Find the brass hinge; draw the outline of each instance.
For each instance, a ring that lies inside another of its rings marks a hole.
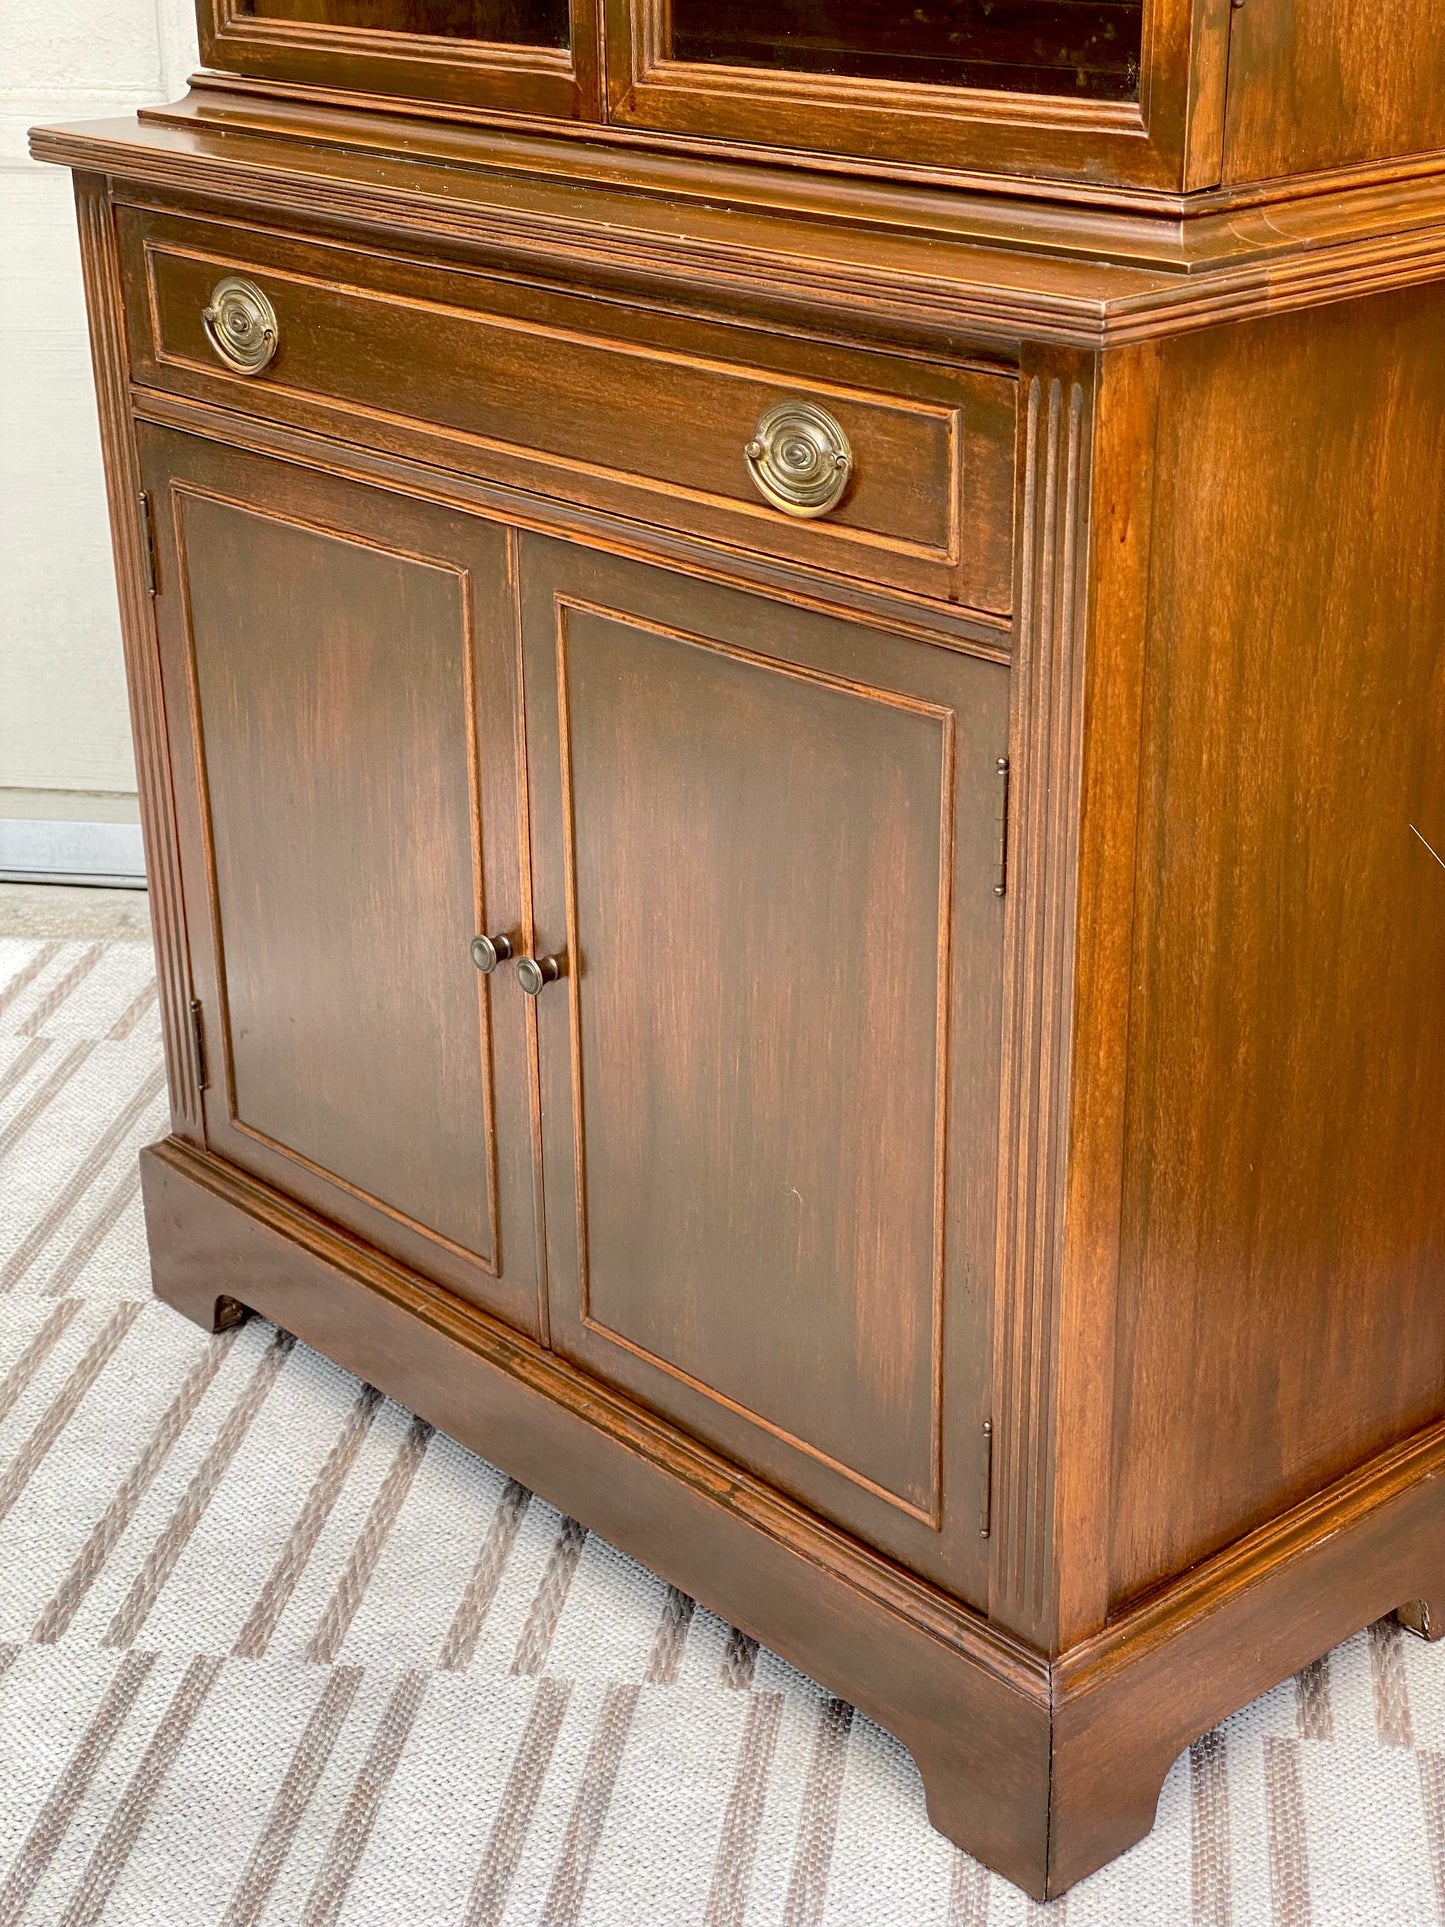
[[[983,1462],[979,1529],[981,1538],[989,1538],[991,1529],[991,1498],[993,1455],[993,1429],[991,1420],[984,1420],[982,1427],[982,1458]]]
[[[1009,786],[1010,764],[1008,757],[998,757],[996,764],[996,777],[998,793],[997,814],[997,839],[993,890],[996,896],[1005,896],[1007,887],[1008,831],[1009,827]]]
[[[147,592],[153,600],[158,594],[158,581],[153,514],[149,494],[142,490],[139,495],[143,560]]]
[[[197,1087],[198,1091],[203,1092],[208,1088],[209,1082],[206,1058],[202,1005],[200,999],[191,999],[189,1008]]]

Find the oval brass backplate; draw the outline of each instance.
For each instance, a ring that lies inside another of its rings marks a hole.
[[[764,412],[745,451],[749,472],[756,487],[769,503],[791,516],[808,519],[822,517],[837,505],[846,491],[853,467],[852,450],[844,429],[829,412],[813,402],[800,400],[777,403]]]
[[[253,281],[235,276],[223,278],[212,291],[209,303],[201,312],[207,338],[219,358],[234,371],[251,377],[262,372],[274,358],[279,345],[279,322],[269,298]]]

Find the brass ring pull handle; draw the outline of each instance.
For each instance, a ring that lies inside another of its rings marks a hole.
[[[808,519],[823,516],[838,504],[847,489],[853,466],[852,450],[844,429],[828,411],[813,403],[800,400],[774,404],[764,412],[745,451],[750,476],[763,498],[775,507],[792,516]]]
[[[510,958],[513,954],[511,940],[505,935],[490,936],[478,934],[471,942],[469,947],[471,960],[479,972],[488,976],[494,971],[499,963]]]
[[[516,966],[518,982],[524,993],[531,997],[538,997],[546,984],[557,980],[561,974],[561,967],[557,957],[544,956],[537,959],[526,957],[519,959]]]
[[[209,303],[202,311],[202,322],[208,341],[220,360],[237,373],[250,376],[259,375],[275,357],[279,343],[279,324],[274,308],[265,293],[254,283],[242,277],[226,277],[214,286]]]

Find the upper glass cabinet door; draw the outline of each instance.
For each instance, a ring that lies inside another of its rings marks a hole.
[[[1217,181],[1232,0],[602,0],[606,14],[608,112],[613,125],[890,166],[965,174],[1066,177],[1089,183],[1183,190]]]
[[[987,89],[1089,100],[1124,101],[1138,99],[1143,0],[922,0],[695,0],[671,0],[669,57],[675,61],[967,89]]]
[[[596,119],[601,116],[597,0],[198,0],[204,65],[261,83],[271,90],[322,94],[330,100],[382,96],[464,110],[568,120]]]
[[[242,17],[308,23],[319,26],[532,47],[564,48],[569,44],[570,30],[567,0],[240,0],[235,12]]]

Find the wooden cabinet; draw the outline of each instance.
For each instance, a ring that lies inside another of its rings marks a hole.
[[[1432,0],[1365,14],[1358,0],[1007,0],[948,8],[825,0],[203,0],[205,72],[177,106],[32,137],[37,154],[75,167],[156,927],[172,1125],[141,1158],[156,1291],[208,1327],[259,1311],[362,1374],[876,1717],[912,1750],[938,1827],[1042,1899],[1143,1837],[1170,1765],[1220,1718],[1387,1612],[1434,1637],[1445,1623],[1445,1131],[1445,549],[1441,20]]]

